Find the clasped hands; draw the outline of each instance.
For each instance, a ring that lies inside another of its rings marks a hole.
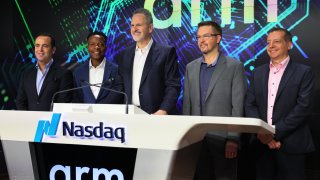
[[[281,142],[280,141],[276,141],[273,136],[272,134],[262,134],[258,133],[257,136],[261,143],[268,145],[269,148],[272,149],[280,149],[281,145]]]

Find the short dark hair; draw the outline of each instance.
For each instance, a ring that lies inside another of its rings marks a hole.
[[[153,19],[152,15],[150,11],[144,8],[140,8],[134,11],[132,16],[136,14],[141,14],[145,15],[147,23],[147,24],[151,24],[153,23]]]
[[[272,28],[272,29],[268,31],[268,34],[272,33],[270,32],[281,31],[285,33],[284,39],[286,40],[284,41],[291,42],[292,42],[292,34],[286,29],[278,27],[276,27]]]
[[[87,37],[87,41],[89,41],[89,39],[91,36],[98,35],[103,37],[104,38],[104,42],[108,41],[107,40],[107,36],[102,32],[98,31],[93,31],[95,32],[90,32]]]
[[[56,47],[55,39],[53,35],[49,33],[42,32],[36,35],[38,36],[35,36],[35,40],[34,38],[35,41],[39,36],[45,36],[50,38],[51,40],[51,45],[52,47]]]
[[[203,26],[210,26],[214,28],[214,31],[215,29],[218,33],[219,34],[222,36],[222,30],[221,26],[217,23],[213,21],[203,21],[199,23],[198,24],[198,29]]]

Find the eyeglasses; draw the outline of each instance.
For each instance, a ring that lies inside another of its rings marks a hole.
[[[196,40],[198,41],[202,38],[205,38],[203,39],[207,40],[211,37],[220,35],[222,34],[205,34],[201,36],[196,36]]]

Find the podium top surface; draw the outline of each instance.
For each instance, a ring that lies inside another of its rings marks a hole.
[[[198,116],[173,116],[169,115],[165,116],[157,115],[140,114],[132,115],[122,114],[84,113],[71,113],[23,111],[12,111],[0,110],[1,119],[0,124],[0,140],[55,143],[76,144],[117,147],[173,150],[177,150],[202,140],[205,134],[209,131],[225,131],[255,133],[274,133],[275,131],[273,127],[258,119],[250,118],[220,117]],[[39,135],[43,137],[39,142]]]
[[[87,113],[96,113],[115,114],[126,114],[126,105],[124,104],[95,104],[75,103],[54,103],[53,110],[53,112],[68,112]],[[147,114],[146,112],[136,106],[130,104],[129,106],[128,104],[128,114]]]

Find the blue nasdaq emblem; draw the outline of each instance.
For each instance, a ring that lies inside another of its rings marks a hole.
[[[60,113],[55,113],[52,115],[51,122],[48,120],[39,120],[36,132],[34,139],[34,142],[42,142],[43,136],[45,134],[51,136],[52,136],[56,135],[61,115]]]

